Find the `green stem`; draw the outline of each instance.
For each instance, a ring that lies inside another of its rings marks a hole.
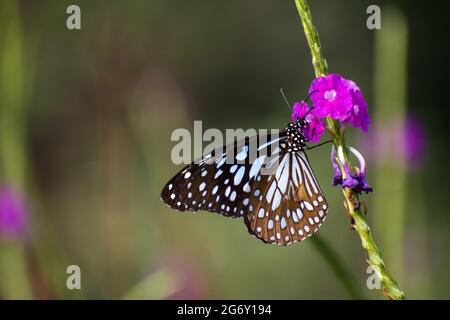
[[[362,211],[363,205],[359,206],[359,195],[348,188],[343,188],[344,204],[346,210],[351,219],[352,226],[359,236],[363,247],[366,251],[368,256],[368,263],[375,272],[379,279],[383,288],[384,293],[387,298],[397,300],[406,298],[404,294],[388,271],[384,262],[380,251],[372,238],[371,231],[364,213]],[[295,0],[309,46],[311,51],[314,69],[317,77],[326,75],[328,69],[326,61],[323,57],[321,51],[321,47],[318,33],[313,24],[311,14],[306,0]],[[336,148],[340,146],[343,148],[346,162],[349,163],[348,154],[348,148],[345,142],[344,133],[337,121],[327,118],[328,129],[333,139]],[[345,172],[342,173],[345,178]]]
[[[312,56],[312,61],[316,75],[316,77],[325,76],[328,72],[328,67],[326,61],[321,53],[321,46],[319,36],[317,31],[314,26],[312,22],[312,17],[307,2],[302,0],[296,0],[296,5],[301,18],[301,20]]]
[[[347,267],[343,264],[336,253],[332,249],[330,245],[321,237],[315,235],[311,240],[316,249],[320,252],[323,257],[334,272],[337,277],[341,282],[349,294],[351,298],[356,299],[363,299],[364,296],[361,291],[354,283],[356,283]]]

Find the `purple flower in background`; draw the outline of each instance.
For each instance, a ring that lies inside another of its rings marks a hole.
[[[7,186],[2,186],[0,189],[0,236],[9,239],[16,239],[21,237],[25,234],[27,225],[28,211],[25,203],[22,198],[9,187]]]
[[[325,127],[323,121],[311,112],[307,113],[310,109],[307,103],[302,100],[300,103],[296,102],[293,107],[292,116],[292,121],[294,122],[300,118],[304,118],[308,125],[304,131],[306,140],[316,143],[319,141],[325,130]]]
[[[177,291],[168,297],[168,299],[189,300],[201,299],[205,297],[205,293],[207,286],[207,282],[204,275],[197,261],[190,256],[176,254],[166,257],[162,261],[162,267],[171,270],[174,274],[178,275],[178,287]]]
[[[337,74],[332,74],[317,78],[312,81],[309,91],[313,105],[313,113],[318,117],[330,117],[335,120],[339,120],[343,124],[350,124],[356,128],[360,128],[364,131],[367,132],[370,123],[370,119],[368,115],[368,108],[361,91],[357,85],[353,81],[345,79],[341,76]]]
[[[413,169],[420,167],[426,154],[426,137],[424,128],[420,120],[413,116],[409,116],[404,119],[397,119],[392,121],[390,125],[386,125],[374,128],[369,135],[364,135],[360,137],[359,142],[364,151],[372,160],[380,162],[398,163],[400,165],[406,165],[408,168]]]
[[[402,154],[405,161],[409,166],[414,168],[419,166],[422,162],[424,158],[425,152],[425,133],[422,125],[419,120],[413,117],[409,117],[404,123],[402,132],[398,136],[402,139],[401,148]]]

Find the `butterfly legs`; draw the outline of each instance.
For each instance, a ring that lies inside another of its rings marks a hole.
[[[333,140],[329,140],[315,145],[313,146],[307,146],[307,150],[310,150],[323,145],[333,142]]]

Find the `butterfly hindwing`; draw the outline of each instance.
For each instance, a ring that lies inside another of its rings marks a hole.
[[[281,159],[273,175],[266,176],[262,175],[260,180],[256,180],[252,187],[252,193],[249,202],[252,207],[251,211],[249,210],[245,220],[249,232],[265,242],[285,245],[302,240],[311,235],[318,229],[325,219],[328,206],[317,182],[304,152],[299,152],[280,154]]]

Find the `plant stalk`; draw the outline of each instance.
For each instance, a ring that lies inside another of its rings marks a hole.
[[[381,252],[375,243],[372,237],[370,227],[364,212],[362,210],[365,206],[360,204],[359,195],[347,187],[342,190],[344,198],[344,206],[350,219],[353,228],[358,234],[361,240],[362,246],[367,253],[368,257],[367,261],[376,274],[382,286],[384,294],[387,298],[395,300],[405,299],[405,295],[388,271],[383,259]],[[328,66],[321,52],[321,46],[318,33],[313,23],[309,7],[306,0],[295,0],[296,4],[311,53],[313,66],[315,71],[316,77],[325,76],[328,72]],[[348,147],[345,142],[344,136],[344,132],[337,121],[333,121],[331,118],[327,118],[328,132],[331,134],[336,150],[340,145],[343,149],[346,162],[350,165],[348,154]],[[341,173],[345,179],[345,173],[341,165]]]

